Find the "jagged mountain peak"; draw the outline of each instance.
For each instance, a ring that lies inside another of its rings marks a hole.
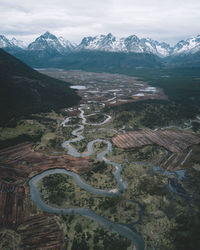
[[[124,38],[125,40],[134,41],[139,41],[139,38],[135,35],[131,35],[129,36]]]
[[[171,51],[171,46],[165,43],[160,43],[157,41],[155,41],[150,38],[144,38],[140,39],[135,35],[131,35],[127,37],[122,38],[118,38],[113,35],[110,33],[106,34],[108,35],[100,35],[92,37],[91,36],[83,38],[83,39],[81,43],[78,47],[79,50],[83,49],[90,50],[108,51],[115,52],[125,52],[130,53],[128,52],[141,53],[152,53],[162,57],[165,56],[169,55]]]
[[[19,40],[18,40],[15,38],[13,38],[10,40],[3,35],[0,35],[0,48],[5,48],[9,51],[13,50],[17,50],[17,51],[21,49],[25,49],[27,46],[23,41]]]
[[[21,40],[17,40],[17,39],[13,37],[10,41],[13,45],[19,47],[23,49],[27,47],[27,43],[25,43],[25,42]]]
[[[10,40],[4,36],[0,35],[0,48],[6,48],[6,50],[11,51],[24,49],[45,51],[52,54],[64,55],[73,51],[87,50],[106,51],[110,52],[141,53],[151,53],[156,55],[160,57],[164,57],[172,55],[185,54],[193,54],[200,51],[200,34],[196,36],[180,41],[173,47],[166,43],[157,41],[150,38],[140,38],[135,35],[131,35],[127,37],[118,38],[111,33],[105,34],[101,34],[93,36],[84,37],[79,45],[77,45],[63,38],[62,36],[58,37],[48,31],[46,32],[37,38],[36,38],[34,42],[30,43],[28,47],[25,43],[21,41],[14,38]]]
[[[46,36],[53,35],[48,31],[47,31],[42,35]]]
[[[65,39],[64,39],[61,35],[58,39],[60,43],[65,49],[72,50],[76,48],[77,44],[73,43],[72,43],[69,41]]]
[[[2,39],[4,39],[8,40],[4,35],[0,35],[1,40]]]
[[[39,37],[39,38],[46,39],[57,39],[57,37],[48,31],[47,30],[44,34]]]
[[[64,48],[61,44],[56,36],[47,31],[42,35],[40,37],[36,38],[36,40],[30,44],[29,43],[28,49],[31,50],[45,50],[51,52],[57,53],[59,54],[63,54],[64,52]]]
[[[186,40],[182,40],[177,43],[174,47],[173,53],[174,55],[181,54],[193,54],[199,51],[200,51],[200,35],[195,36],[187,39]]]
[[[30,44],[29,43],[28,49],[31,50],[44,50],[53,53],[60,54],[62,55],[67,53],[70,52],[75,49],[76,45],[66,40],[62,37],[58,37],[48,31],[41,35],[40,37],[36,38],[36,40]]]
[[[113,35],[110,33],[106,34],[108,35],[98,35],[93,37],[89,36],[90,37],[84,37],[81,42],[77,47],[77,50],[84,50],[84,49],[88,50],[92,50],[109,51],[113,51],[111,52],[117,51],[121,51],[122,49],[122,45],[121,40],[117,38]]]
[[[11,47],[12,45],[8,39],[3,35],[0,35],[0,48],[2,48]]]
[[[108,33],[105,37],[109,39],[116,39],[116,38],[112,33]]]

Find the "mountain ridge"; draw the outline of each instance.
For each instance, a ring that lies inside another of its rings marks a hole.
[[[71,89],[67,83],[47,76],[40,73],[34,70],[30,67],[24,64],[23,62],[4,51],[5,50],[0,49],[0,68],[1,72],[0,77],[0,122],[1,126],[3,126],[11,121],[15,120],[22,116],[40,112],[45,112],[52,109],[57,109],[64,108],[68,106],[72,106],[78,104],[80,98],[75,91]]]
[[[38,37],[32,42],[28,45],[21,41],[14,38],[11,40],[7,39],[4,35],[0,35],[0,48],[4,48],[9,51],[22,50],[36,50],[53,52],[58,55],[64,55],[68,53],[86,50],[97,51],[117,52],[130,53],[151,53],[160,57],[165,57],[178,55],[183,54],[194,54],[200,51],[200,35],[180,41],[172,47],[168,43],[162,42],[157,41],[150,38],[140,38],[135,35],[131,35],[127,37],[118,38],[110,33],[106,35],[101,35],[84,37],[80,43],[81,44],[74,44],[67,40],[62,37],[57,37],[49,32],[47,31],[42,35]]]

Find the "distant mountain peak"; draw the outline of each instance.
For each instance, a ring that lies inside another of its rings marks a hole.
[[[25,48],[27,47],[27,43],[24,42],[20,40],[17,40],[17,39],[13,37],[10,41],[13,45],[24,49]]]
[[[40,37],[36,38],[36,40],[30,44],[29,43],[28,49],[31,50],[39,50],[48,51],[48,53],[51,53],[59,55],[63,55],[72,51],[76,46],[76,45],[71,43],[67,40],[66,40],[62,37],[57,38],[56,36],[48,31],[41,35]]]
[[[134,40],[138,40],[139,38],[135,35],[131,35],[127,37],[124,39]]]
[[[0,48],[7,48],[9,50],[16,50],[25,49],[27,46],[24,42],[13,37],[11,40],[7,39],[4,35],[0,35]]]
[[[101,34],[93,36],[84,37],[79,45],[77,45],[63,38],[62,36],[58,37],[48,31],[45,32],[45,33],[35,39],[36,40],[28,45],[21,41],[14,38],[10,40],[4,36],[0,34],[0,48],[4,48],[9,51],[18,51],[22,49],[42,51],[46,51],[48,54],[57,55],[64,55],[73,51],[79,51],[83,50],[115,52],[132,53],[150,53],[162,57],[181,54],[194,54],[200,51],[200,34],[195,37],[188,38],[188,39],[179,41],[176,45],[172,47],[168,44],[164,42],[160,42],[148,37],[146,38],[140,38],[135,35],[131,35],[127,37],[118,38],[111,33],[105,34]]]
[[[177,43],[174,47],[173,52],[174,55],[181,54],[193,54],[200,51],[200,35],[195,36],[197,37],[192,37],[185,40],[182,40]]]
[[[115,36],[111,33],[109,33],[105,36],[108,38],[115,38]]]
[[[46,31],[43,35],[47,36],[52,35],[49,31]]]
[[[141,53],[152,53],[162,57],[169,55],[171,52],[171,46],[165,43],[160,43],[157,41],[155,41],[150,38],[144,38],[140,39],[135,35],[131,35],[127,37],[122,38],[118,38],[113,35],[114,34],[109,33],[106,35],[100,35],[92,37],[91,36],[83,38],[81,44],[76,48],[79,50],[85,50],[83,49],[90,50],[108,51],[113,52],[123,52],[130,53],[128,52]]]
[[[62,49],[62,46],[58,40],[58,38],[54,35],[47,31],[42,35],[37,38],[36,39],[35,41],[30,44],[29,43],[28,49],[31,50],[42,50],[53,51],[57,53],[60,53]]]
[[[78,44],[72,43],[69,41],[65,39],[64,39],[61,35],[58,39],[60,43],[66,50],[70,50],[70,51],[74,50],[77,46],[77,45]]]
[[[48,31],[47,30],[44,34],[39,37],[39,38],[48,39],[57,39],[57,37]]]
[[[12,46],[12,45],[8,39],[3,35],[0,35],[0,48],[4,48]]]

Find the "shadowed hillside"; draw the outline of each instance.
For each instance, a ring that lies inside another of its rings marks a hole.
[[[77,104],[81,98],[75,93],[75,91],[69,88],[69,84],[49,77],[41,74],[34,70],[17,59],[4,51],[0,48],[0,122],[1,126],[12,122],[20,116],[38,112],[43,112],[48,110],[61,108]]]

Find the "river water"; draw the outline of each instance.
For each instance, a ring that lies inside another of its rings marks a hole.
[[[87,124],[83,108],[79,108],[80,112],[79,116],[82,120],[82,123],[78,129],[73,130],[72,135],[77,137],[64,142],[62,145],[67,151],[68,154],[74,157],[82,157],[89,156],[94,154],[94,144],[97,142],[102,142],[106,144],[107,148],[101,152],[97,154],[97,159],[113,166],[114,167],[113,174],[116,180],[118,185],[118,189],[107,190],[99,189],[95,188],[88,184],[77,174],[71,171],[68,171],[64,169],[54,169],[48,170],[44,172],[33,177],[29,182],[30,188],[30,192],[32,199],[39,208],[43,211],[48,213],[61,214],[78,214],[89,218],[98,223],[102,226],[113,232],[115,232],[131,240],[135,246],[137,250],[141,250],[145,249],[144,242],[140,235],[135,231],[131,230],[130,228],[123,224],[117,224],[93,212],[92,210],[84,208],[57,208],[49,205],[44,202],[41,197],[39,191],[37,187],[40,180],[46,176],[53,174],[59,173],[66,174],[72,177],[78,186],[93,194],[106,196],[110,197],[113,196],[120,195],[120,191],[123,191],[127,186],[127,182],[123,181],[120,175],[122,169],[122,165],[118,163],[110,161],[104,157],[106,154],[112,151],[112,145],[110,141],[101,139],[97,139],[89,142],[87,146],[87,151],[82,153],[78,152],[77,149],[70,145],[71,142],[75,142],[80,141],[85,138],[81,134],[84,129],[84,125]],[[104,124],[109,121],[112,117],[108,116],[102,123],[96,124],[89,124],[92,125],[100,125]],[[66,119],[61,125],[65,126],[65,125],[70,119]]]
[[[39,191],[37,187],[40,180],[46,176],[57,173],[64,174],[71,176],[76,184],[81,188],[91,193],[96,195],[100,195],[108,197],[116,196],[120,195],[122,191],[126,189],[128,185],[127,182],[122,179],[120,175],[123,167],[121,164],[111,161],[106,158],[107,153],[112,152],[112,144],[109,140],[99,139],[93,140],[88,143],[86,151],[82,153],[78,152],[76,148],[71,145],[71,142],[77,142],[82,140],[85,138],[82,134],[85,125],[98,126],[105,124],[111,120],[111,116],[107,115],[105,120],[100,123],[87,123],[86,117],[91,115],[84,116],[84,109],[89,109],[89,105],[80,105],[79,109],[80,113],[79,117],[82,121],[80,127],[72,131],[72,134],[75,138],[66,141],[61,145],[67,150],[67,154],[68,154],[74,157],[81,157],[90,156],[94,154],[94,144],[98,142],[106,144],[106,149],[96,155],[97,159],[113,166],[113,174],[115,178],[118,185],[117,189],[106,190],[93,187],[85,182],[79,175],[71,171],[68,171],[64,169],[54,169],[48,170],[44,172],[33,177],[29,182],[30,188],[30,192],[32,199],[39,208],[43,211],[48,213],[59,214],[78,214],[87,217],[96,222],[110,231],[115,232],[131,240],[135,246],[137,250],[144,250],[145,246],[144,242],[140,235],[135,231],[137,230],[132,230],[127,226],[123,224],[117,224],[93,212],[92,210],[84,208],[59,208],[51,206],[45,203],[42,199]],[[173,173],[168,171],[164,171],[157,166],[151,166],[152,170],[151,175],[158,171],[164,175],[169,176],[173,175],[174,179],[169,179],[168,186],[170,190],[174,193],[179,195],[185,199],[188,197],[184,190],[182,190],[180,185],[176,185],[176,180],[180,181],[184,178],[185,170],[179,170]],[[70,117],[67,117],[61,124],[61,126],[70,126],[66,124],[70,121]],[[140,217],[142,216],[143,210],[141,205],[141,210]],[[142,164],[144,163],[133,162],[133,164]],[[103,107],[102,103],[98,103]]]

